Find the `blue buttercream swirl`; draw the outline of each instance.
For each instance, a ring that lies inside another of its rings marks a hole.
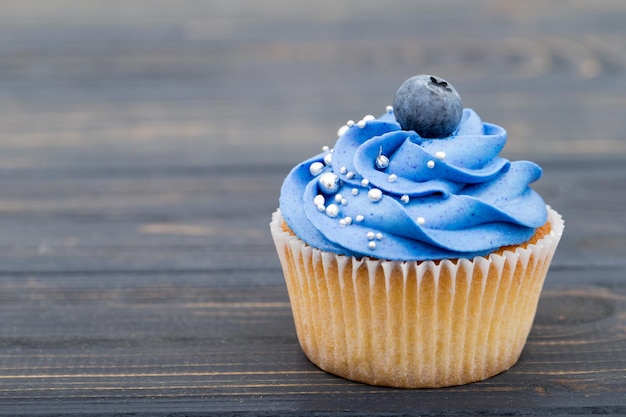
[[[392,260],[423,260],[483,256],[503,246],[519,244],[529,240],[537,229],[547,221],[547,212],[545,202],[529,185],[541,178],[541,167],[530,161],[511,161],[498,156],[506,143],[507,133],[502,127],[483,122],[472,109],[464,109],[461,123],[452,136],[441,139],[424,139],[413,131],[402,130],[391,110],[376,120],[370,117],[344,128],[334,147],[296,166],[286,178],[281,189],[280,211],[287,224],[298,237],[308,244],[319,249],[349,256],[364,256]],[[320,178],[335,178],[335,187],[326,187]]]

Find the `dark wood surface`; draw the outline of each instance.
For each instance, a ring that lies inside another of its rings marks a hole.
[[[173,1],[159,0],[103,1],[0,1],[0,415],[384,415],[626,415],[626,47],[624,2],[368,1]],[[334,142],[336,129],[347,120],[383,112],[401,81],[416,73],[434,73],[454,82],[466,105],[509,131],[508,158],[537,160],[544,168],[544,177],[535,187],[566,219],[566,230],[546,282],[532,331],[519,363],[507,372],[480,383],[439,390],[396,390],[356,384],[324,373],[307,361],[297,344],[286,290],[267,226],[283,179],[290,167]]]

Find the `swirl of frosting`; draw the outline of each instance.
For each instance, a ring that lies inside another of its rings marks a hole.
[[[280,210],[287,224],[297,236],[308,244],[319,249],[345,255],[360,257],[365,256],[391,260],[430,260],[434,259],[483,256],[503,246],[519,244],[529,240],[537,229],[547,221],[546,206],[542,199],[529,185],[541,177],[541,167],[530,161],[511,161],[498,156],[506,143],[507,131],[496,125],[483,122],[472,109],[464,109],[460,125],[451,137],[440,139],[425,139],[413,131],[402,130],[394,117],[392,108],[378,119],[368,116],[356,124],[344,127],[334,147],[296,166],[286,178],[281,189]]]

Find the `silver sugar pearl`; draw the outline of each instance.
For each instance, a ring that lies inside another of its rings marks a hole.
[[[324,168],[324,164],[320,162],[314,162],[310,164],[309,170],[311,175],[316,176],[322,173],[322,172]]]
[[[327,216],[333,218],[337,217],[339,214],[339,207],[335,204],[331,204],[326,207],[326,211],[325,211]]]
[[[331,172],[325,172],[318,177],[318,186],[320,191],[325,194],[330,195],[337,193],[339,189],[339,177],[335,173]]]
[[[383,195],[381,190],[379,189],[373,188],[368,191],[368,198],[373,202],[378,202],[382,199]]]
[[[349,127],[347,125],[343,125],[345,126],[340,127],[337,132],[337,137],[341,137],[342,136],[348,131]]]
[[[323,205],[326,203],[324,195],[319,194],[315,196],[313,202],[316,206]]]
[[[376,168],[381,170],[387,168],[389,165],[389,158],[384,155],[380,154],[376,157],[375,164]]]

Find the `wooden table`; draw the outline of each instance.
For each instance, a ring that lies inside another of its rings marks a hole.
[[[568,2],[417,1],[318,1],[307,4],[285,1],[55,1],[15,0],[0,3],[0,415],[35,415],[350,415],[545,415],[626,414],[626,44],[623,27],[626,5],[620,1]],[[416,73],[434,73],[454,82],[467,106],[510,131],[505,157],[536,160],[545,170],[536,188],[566,219],[566,232],[550,270],[529,340],[517,366],[480,384],[437,390],[398,390],[361,385],[326,374],[307,361],[297,344],[286,290],[267,226],[283,179],[290,167],[334,143],[336,129],[348,120],[383,112],[401,81]]]

